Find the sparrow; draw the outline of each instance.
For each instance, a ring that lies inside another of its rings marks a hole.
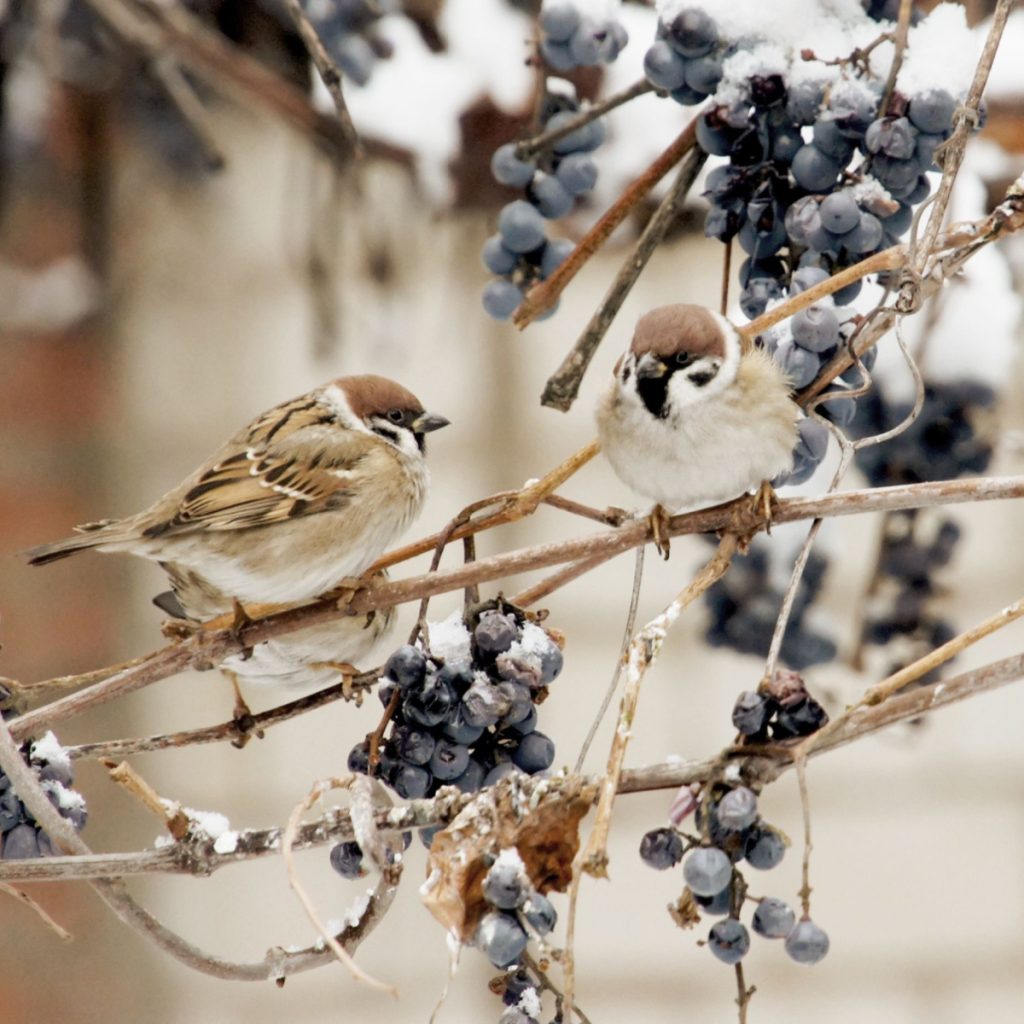
[[[425,411],[417,398],[400,384],[381,376],[365,375],[339,378],[265,412],[239,431],[183,482],[135,516],[80,525],[77,535],[26,551],[30,564],[41,565],[92,547],[102,552],[126,552],[159,562],[170,578],[172,591],[157,600],[163,609],[199,622],[252,604],[292,606],[314,599],[347,578],[360,576],[418,515],[430,484],[425,455],[425,435],[448,424],[447,418]],[[390,619],[382,614],[374,630],[363,632],[373,624],[343,621],[331,630],[311,627],[258,646],[252,656],[273,667],[279,647],[306,658],[305,647],[314,633],[337,638],[323,646],[336,656],[324,660],[348,663]]]
[[[790,397],[791,388],[786,376],[766,352],[746,344],[736,327],[721,315],[698,305],[676,304],[655,308],[639,319],[629,350],[617,361],[612,380],[598,399],[597,420],[601,448],[619,478],[638,493],[654,501],[663,514],[704,507],[738,497],[791,468],[800,410]]]

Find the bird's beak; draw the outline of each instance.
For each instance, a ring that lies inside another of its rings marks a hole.
[[[645,353],[638,362],[636,373],[639,378],[649,378],[656,379],[665,376],[669,369],[666,364],[649,353]]]
[[[411,426],[414,432],[419,434],[423,434],[434,431],[443,427],[449,425],[450,421],[441,415],[425,412],[412,421]]]

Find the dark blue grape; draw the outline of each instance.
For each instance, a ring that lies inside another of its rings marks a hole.
[[[445,739],[439,739],[436,744],[429,765],[430,770],[434,777],[442,782],[449,782],[463,774],[469,765],[470,755],[468,747]]]
[[[682,57],[665,41],[656,41],[647,51],[644,58],[644,74],[655,88],[671,92],[684,84],[685,80],[686,64]]]
[[[814,124],[812,132],[814,146],[823,153],[841,166],[845,165],[853,154],[853,147],[848,138],[844,135],[835,119],[825,114]]]
[[[945,137],[941,134],[922,133],[918,133],[914,155],[917,161],[923,171],[939,170],[935,160],[935,151],[945,142]]]
[[[840,339],[839,320],[832,306],[823,302],[814,304],[795,314],[791,321],[791,329],[795,344],[808,351],[820,354],[832,351],[838,344]]]
[[[874,121],[869,125],[865,134],[865,147],[870,154],[882,154],[900,160],[907,160],[914,155],[916,143],[915,134],[908,119],[904,117],[886,117]]]
[[[553,930],[557,921],[557,913],[551,901],[545,896],[535,891],[531,891],[521,911],[531,927],[540,935],[546,935]]]
[[[363,853],[358,843],[354,841],[347,841],[335,845],[330,852],[330,864],[334,870],[347,879],[358,879],[363,874],[362,867]]]
[[[523,294],[518,286],[507,280],[500,278],[487,283],[482,294],[482,304],[485,312],[495,320],[503,321],[510,318],[522,300]]]
[[[512,774],[521,770],[509,760],[495,765],[487,774],[484,780],[484,787],[491,786]]]
[[[484,265],[491,273],[498,275],[510,274],[517,267],[519,255],[511,251],[504,245],[500,233],[486,239],[481,254],[481,258]]]
[[[805,387],[815,379],[821,367],[821,360],[817,354],[792,344],[787,344],[778,348],[775,354],[775,358],[780,367],[789,379],[791,387],[795,390],[799,390]]]
[[[506,709],[501,718],[501,725],[505,727],[513,725],[523,721],[528,717],[533,706],[532,698],[529,687],[506,680],[497,685],[497,690],[506,704]]]
[[[535,165],[531,162],[519,159],[516,155],[516,144],[508,143],[497,148],[492,156],[490,165],[493,177],[500,183],[515,188],[523,188],[529,184],[536,170]]]
[[[858,224],[861,213],[856,201],[848,191],[841,191],[826,196],[819,206],[819,214],[822,226],[836,234],[844,234],[852,229]]]
[[[809,235],[820,227],[819,204],[815,196],[805,196],[795,201],[786,211],[784,218],[784,225],[788,236],[793,243],[799,246],[807,246]]]
[[[404,692],[420,687],[425,679],[427,668],[426,657],[420,649],[412,645],[403,645],[392,653],[385,664],[383,674],[385,678],[394,681]]]
[[[701,114],[696,123],[696,135],[697,141],[701,148],[710,155],[723,156],[731,156],[734,144],[738,136],[738,132],[724,123],[716,109]]]
[[[435,737],[429,730],[408,726],[398,726],[394,731],[391,738],[398,756],[404,761],[417,765],[427,765],[432,756],[437,742]]]
[[[475,945],[482,950],[496,968],[506,968],[518,961],[528,943],[528,935],[513,915],[500,912],[492,912],[485,915],[479,922],[474,938]]]
[[[543,250],[539,267],[541,278],[546,279],[554,272],[575,248],[574,244],[569,239],[553,239],[548,241]]]
[[[518,746],[512,754],[513,763],[527,774],[535,774],[550,767],[554,760],[555,750],[553,741],[542,733],[535,731],[523,737]]]
[[[779,281],[768,278],[754,278],[742,289],[739,299],[740,306],[743,313],[748,319],[752,320],[761,315],[767,307],[768,303],[782,297],[782,287]]]
[[[40,856],[40,848],[37,830],[31,824],[18,824],[4,834],[2,838],[2,859],[7,860],[35,859]]]
[[[734,918],[730,917],[718,922],[712,926],[708,940],[708,947],[715,956],[724,963],[732,965],[738,963],[749,952],[750,942],[749,933],[744,925]]]
[[[777,866],[783,860],[785,853],[785,843],[780,833],[770,826],[755,824],[748,837],[745,858],[750,865],[759,870],[770,870]]]
[[[746,736],[753,736],[763,734],[774,707],[773,701],[769,696],[753,691],[743,691],[738,697],[732,711],[732,723],[739,732]]]
[[[568,214],[572,210],[574,203],[573,195],[569,192],[556,175],[539,172],[534,176],[529,192],[543,217],[550,219],[558,219]]]
[[[489,682],[481,679],[476,681],[463,696],[461,710],[463,721],[468,725],[486,728],[499,722],[504,699],[496,686]]]
[[[825,192],[832,188],[841,171],[841,165],[812,144],[802,146],[794,157],[791,166],[791,170],[795,179],[800,186],[811,192]]]
[[[427,678],[422,688],[407,695],[402,706],[402,712],[409,722],[429,728],[439,725],[449,713],[456,699],[451,689],[446,683],[435,676]]]
[[[482,893],[485,900],[498,909],[513,910],[521,906],[526,900],[528,893],[528,881],[523,872],[521,862],[516,858],[499,857],[489,869],[483,880]]]
[[[786,951],[793,960],[799,963],[812,964],[819,962],[827,955],[830,943],[827,934],[818,926],[808,919],[798,922],[786,937],[785,942]]]
[[[920,131],[935,134],[947,132],[951,129],[953,114],[956,108],[956,101],[947,91],[939,89],[931,89],[913,96],[910,100],[908,111],[909,119]]]
[[[597,164],[590,155],[583,153],[571,153],[561,159],[555,172],[555,176],[559,182],[570,195],[575,196],[584,194],[592,190],[596,183],[598,175]]]
[[[853,421],[856,411],[856,402],[854,398],[846,397],[844,393],[846,389],[834,385],[823,393],[826,397],[818,404],[818,411],[829,418],[833,422],[842,427],[848,427]]]
[[[829,436],[828,428],[814,418],[805,416],[797,423],[798,437],[796,449],[802,456],[815,463],[821,462],[827,451]]]
[[[766,897],[760,900],[752,918],[752,927],[756,933],[768,938],[784,938],[792,929],[795,923],[795,913],[791,907],[782,900],[771,897]]]
[[[709,56],[705,56],[685,62],[685,84],[693,91],[707,95],[714,92],[721,80],[723,74],[722,63],[719,59]]]
[[[884,230],[881,222],[874,215],[865,212],[861,214],[857,225],[843,237],[842,244],[849,252],[857,254],[864,254],[872,252],[880,246],[884,236]]]
[[[695,894],[705,896],[713,896],[728,887],[732,876],[732,864],[728,855],[716,847],[700,847],[691,851],[684,864],[683,873],[686,883]]]
[[[581,18],[579,9],[573,3],[568,0],[561,2],[549,0],[541,9],[539,17],[539,26],[544,35],[549,39],[555,42],[567,42],[579,26]]]
[[[572,70],[577,64],[570,50],[568,42],[555,42],[547,38],[541,39],[540,51],[543,58],[552,69],[563,72]]]
[[[684,848],[682,839],[675,830],[668,828],[659,828],[647,832],[642,838],[639,849],[641,859],[649,866],[657,870],[665,870],[675,866],[682,860]]]
[[[500,213],[498,225],[504,245],[510,250],[517,253],[527,253],[537,248],[545,241],[545,232],[543,218],[534,206],[523,200],[515,200],[504,207]]]
[[[474,744],[484,732],[483,726],[467,722],[464,704],[457,704],[441,727],[444,736],[454,742],[461,744]]]
[[[707,13],[698,8],[688,8],[679,12],[668,25],[668,41],[685,58],[698,58],[708,53],[718,44],[719,36],[715,22]]]
[[[805,80],[790,85],[787,98],[786,112],[790,119],[798,125],[812,125],[819,116],[824,96],[824,83],[814,80]]]
[[[463,774],[452,780],[450,784],[455,786],[465,793],[478,792],[483,786],[487,771],[481,763],[471,758]]]
[[[732,900],[729,886],[712,896],[704,896],[693,894],[694,901],[706,915],[719,916],[729,913]]]
[[[495,611],[490,611],[483,614],[474,630],[473,639],[478,651],[485,656],[496,656],[507,651],[518,637],[519,633],[514,617]]]
[[[723,795],[716,808],[716,816],[719,826],[728,832],[741,832],[749,828],[757,818],[757,798],[752,790],[744,786],[740,786],[728,791]]]
[[[397,794],[405,799],[418,799],[426,796],[430,788],[432,777],[430,771],[424,767],[399,761],[390,774],[390,784]]]

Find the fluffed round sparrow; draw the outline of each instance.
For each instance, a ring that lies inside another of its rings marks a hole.
[[[26,551],[30,564],[43,564],[86,549],[129,553],[160,562],[172,582],[173,604],[158,601],[164,609],[198,622],[230,612],[238,603],[291,606],[313,599],[347,578],[361,575],[420,512],[429,484],[424,435],[447,425],[448,419],[425,411],[414,394],[388,378],[366,375],[339,378],[264,413],[236,434],[188,478],[137,516],[82,525],[78,535]],[[351,662],[365,654],[389,623],[391,613],[382,613],[369,623],[364,616],[304,629],[258,646],[241,675],[308,683],[308,669],[320,662]],[[237,673],[236,658],[224,667]]]
[[[677,304],[655,308],[639,319],[630,348],[617,363],[612,380],[599,399],[597,417],[601,447],[618,476],[633,489],[671,512],[708,506],[735,498],[791,468],[800,410],[790,397],[789,381],[774,361],[758,348],[744,346],[739,332],[727,319],[701,306]]]

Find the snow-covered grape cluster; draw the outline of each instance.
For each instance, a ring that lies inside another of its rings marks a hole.
[[[705,635],[709,645],[730,647],[740,652],[764,657],[768,652],[775,624],[782,605],[783,592],[773,579],[770,564],[770,545],[762,540],[755,540],[746,558],[734,564],[730,572],[707,591],[704,599],[710,613]],[[821,590],[828,567],[827,559],[816,551],[811,551],[797,591],[780,653],[784,662],[798,670],[830,660],[836,655],[836,644],[809,626],[807,613]]]
[[[628,35],[623,25],[612,15],[613,5],[605,4],[605,12],[600,12],[592,1],[586,5],[576,0],[544,0],[538,21],[541,38],[540,52],[546,64],[555,71],[566,72],[578,67],[586,67],[614,62],[628,41]]]
[[[40,740],[27,742],[22,748],[23,757],[38,777],[42,788],[58,811],[79,831],[84,827],[87,817],[85,797],[72,788],[73,773],[69,757],[51,732],[47,732]],[[49,836],[40,828],[35,819],[19,798],[6,774],[0,772],[0,857],[5,860],[26,859],[56,855],[59,851],[55,849]]]
[[[683,861],[683,877],[694,904],[708,916],[722,918],[711,927],[706,945],[718,959],[728,964],[739,963],[750,949],[750,933],[740,918],[746,898],[746,884],[737,865],[743,861],[756,870],[770,870],[783,861],[786,845],[783,835],[760,817],[756,793],[746,786],[727,787],[720,784],[705,792],[699,804],[691,792],[689,801],[675,800],[673,825],[651,830],[641,839],[640,854],[645,863],[658,870],[668,870]],[[794,910],[781,899],[767,897],[757,900],[751,923],[754,932],[766,938],[784,939],[787,952],[796,962],[817,963],[828,952],[828,937],[820,927],[806,918],[798,921]],[[701,838],[687,837],[677,829],[678,823],[694,809]]]
[[[739,268],[740,305],[747,318],[756,318],[772,303],[802,291],[899,240],[910,229],[914,207],[928,197],[936,150],[949,137],[957,101],[940,88],[885,98],[885,83],[852,60],[842,66],[838,79],[824,64],[815,78],[813,61],[789,68],[757,38],[727,39],[709,13],[698,7],[674,9],[659,19],[656,39],[644,58],[647,80],[686,106],[710,100],[696,121],[697,141],[706,152],[729,160],[708,173],[705,194],[710,203],[704,233],[728,243],[735,238],[747,256]],[[758,340],[788,373],[796,390],[808,385],[853,332],[853,317],[842,312],[861,290],[858,281],[769,331]],[[809,477],[825,454],[825,436],[810,425],[802,427],[794,471],[778,483],[797,483]],[[860,377],[855,367],[830,387],[817,409],[841,427],[849,426],[856,404],[845,393]]]
[[[488,958],[494,966],[503,969],[518,965],[529,941],[529,929],[542,938],[553,930],[557,915],[552,903],[532,885],[523,861],[514,847],[501,850],[483,878],[482,890],[484,898],[491,909],[482,916],[475,931],[474,943]],[[535,1014],[525,1014],[529,1018]]]
[[[368,83],[377,60],[389,58],[392,52],[391,44],[378,32],[378,21],[385,15],[397,12],[399,6],[396,0],[301,0],[303,8],[329,55],[346,77],[360,87]]]
[[[516,143],[507,143],[496,149],[491,162],[492,175],[500,184],[525,190],[525,198],[512,201],[499,212],[498,232],[486,241],[482,251],[483,265],[497,277],[484,287],[483,308],[493,319],[509,319],[529,286],[550,276],[573,249],[573,243],[565,239],[547,239],[545,221],[565,217],[573,208],[577,199],[593,189],[599,172],[592,153],[605,139],[604,122],[599,118],[553,142],[550,148],[526,160],[516,157]],[[566,83],[550,79],[540,120],[544,131],[556,130],[571,121],[580,108],[573,88]]]
[[[431,796],[442,786],[455,785],[465,792],[474,792],[518,770],[531,775],[549,768],[555,758],[553,741],[537,729],[537,706],[547,695],[547,687],[562,670],[562,651],[545,630],[505,604],[481,611],[461,657],[433,658],[417,645],[402,645],[388,659],[377,695],[386,707],[397,692],[398,700],[385,740],[381,743],[374,773],[406,800]],[[356,745],[348,757],[349,770],[366,774],[370,769],[370,739]]]

